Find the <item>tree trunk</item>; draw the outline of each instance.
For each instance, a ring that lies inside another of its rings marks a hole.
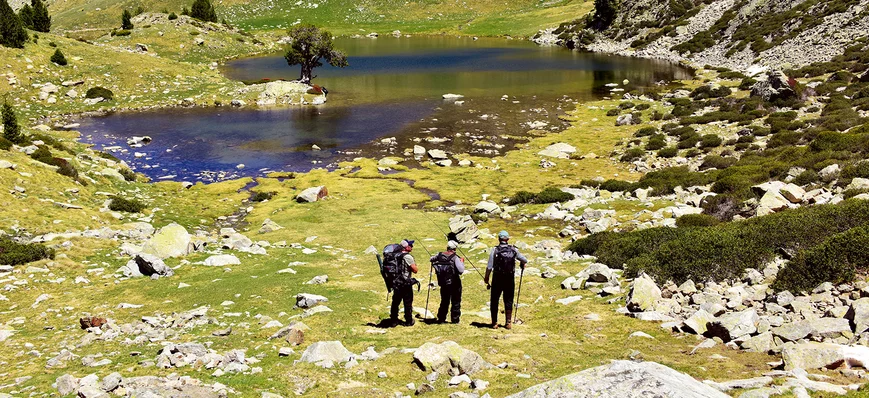
[[[310,65],[306,64],[302,64],[301,69],[301,73],[299,81],[305,84],[310,84],[312,77],[312,68]]]

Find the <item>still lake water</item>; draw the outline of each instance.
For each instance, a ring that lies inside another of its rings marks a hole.
[[[203,181],[249,175],[260,175],[266,171],[305,171],[315,167],[332,167],[337,161],[358,156],[400,155],[404,149],[418,142],[427,148],[440,148],[452,152],[488,156],[507,150],[533,125],[553,130],[565,127],[556,117],[580,101],[600,98],[611,93],[606,84],[630,80],[627,90],[690,76],[690,71],[674,64],[659,61],[575,52],[559,48],[545,48],[526,41],[433,36],[408,38],[336,39],[336,47],[347,52],[351,67],[340,69],[327,66],[317,69],[315,83],[329,88],[329,102],[322,106],[261,109],[197,108],[115,114],[82,120],[83,141],[95,144],[97,149],[121,145],[125,150],[114,154],[152,178],[172,176],[174,180]],[[281,55],[234,60],[222,68],[227,76],[236,80],[297,79],[298,67],[289,67]],[[127,137],[144,135],[154,138],[152,143],[142,148],[126,148]],[[460,105],[441,99],[444,93],[464,94],[464,103]],[[397,144],[384,145],[379,142],[383,137],[395,137]],[[311,150],[312,144],[322,148],[318,151]]]

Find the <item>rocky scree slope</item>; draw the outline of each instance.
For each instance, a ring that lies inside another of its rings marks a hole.
[[[533,39],[539,43],[558,44],[572,48],[577,47],[592,51],[687,62],[699,65],[712,65],[740,70],[802,66],[817,62],[825,62],[840,54],[856,40],[869,35],[869,2],[862,0],[810,0],[802,1],[774,0],[767,2],[736,0],[650,2],[645,0],[627,0],[620,3],[614,20],[604,31],[596,31],[586,28],[588,18],[582,18],[553,29],[543,30]]]

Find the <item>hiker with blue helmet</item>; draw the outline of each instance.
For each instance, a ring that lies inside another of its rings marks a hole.
[[[398,255],[398,267],[397,274],[393,283],[393,297],[392,297],[390,318],[394,324],[399,324],[399,306],[403,301],[404,305],[404,326],[412,326],[415,322],[412,316],[413,290],[413,285],[418,282],[411,276],[419,271],[415,260],[410,253],[413,249],[414,240],[404,240],[400,243],[401,251]]]
[[[517,260],[523,270],[528,261],[516,248],[508,243],[510,236],[505,230],[498,233],[499,245],[491,250],[489,257],[484,281],[491,290],[490,302],[492,323],[491,328],[497,329],[498,308],[501,295],[503,294],[506,321],[504,325],[505,329],[512,329],[513,317],[513,304],[515,285],[515,268]],[[492,276],[490,285],[490,276]]]
[[[437,276],[437,281],[440,288],[441,301],[437,314],[438,323],[445,323],[448,311],[450,312],[451,318],[451,322],[455,324],[459,323],[461,314],[462,283],[460,277],[465,271],[464,260],[455,253],[458,246],[458,241],[450,240],[447,245],[447,250],[431,257],[431,262]]]

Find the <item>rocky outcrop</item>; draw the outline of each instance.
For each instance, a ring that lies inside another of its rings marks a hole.
[[[714,388],[694,379],[690,376],[654,362],[614,361],[610,364],[586,370],[534,386],[517,394],[511,395],[510,398],[549,398],[572,397],[611,397],[630,398],[653,397],[680,398],[727,398],[727,395]]]
[[[647,0],[626,0],[619,3],[619,10],[612,24],[602,32],[593,32],[594,40],[589,40],[591,31],[580,21],[554,30],[550,29],[540,31],[534,39],[542,45],[558,44],[567,47],[621,55],[663,59],[676,62],[686,62],[696,65],[712,65],[748,72],[753,75],[764,70],[798,66],[827,61],[843,53],[845,48],[869,34],[869,15],[861,11],[869,5],[866,0],[857,1],[846,8],[825,0],[812,7],[804,7],[806,3],[783,0],[774,0],[762,3],[721,0],[700,3],[685,10],[685,3],[671,2],[651,2]],[[789,28],[769,31],[761,29],[763,19],[781,18],[781,25]],[[747,29],[761,38],[757,45],[743,41]],[[816,23],[806,24],[804,18],[809,18]]]
[[[177,257],[187,255],[191,250],[191,236],[184,227],[175,223],[172,223],[162,228],[154,234],[148,242],[143,246],[142,253],[154,255],[163,259],[171,257]]]

